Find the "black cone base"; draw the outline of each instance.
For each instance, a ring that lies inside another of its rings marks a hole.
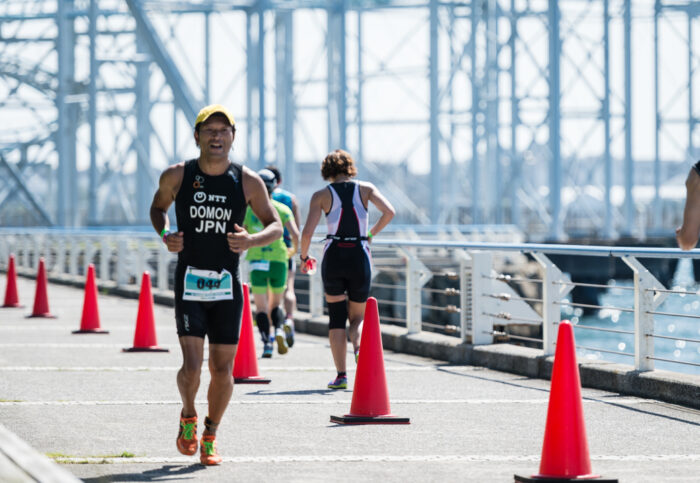
[[[392,416],[378,416],[374,417],[370,416],[360,416],[347,415],[343,416],[330,416],[330,422],[341,424],[410,424],[410,419]]]
[[[249,378],[234,378],[234,382],[237,384],[269,384],[272,380],[260,377],[251,377]]]
[[[89,329],[87,330],[77,330],[71,332],[74,334],[109,334],[109,331],[98,329]]]
[[[169,352],[169,349],[165,348],[155,347],[134,347],[130,348],[125,348],[121,350],[124,352]]]
[[[556,483],[563,483],[580,482],[589,481],[593,483],[619,483],[617,479],[611,479],[598,477],[576,478],[537,477],[535,476],[529,477],[514,475],[514,482],[535,483],[539,482]]]

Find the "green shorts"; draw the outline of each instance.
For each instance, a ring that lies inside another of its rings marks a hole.
[[[250,273],[251,293],[256,294],[262,294],[267,293],[268,289],[273,293],[284,293],[287,282],[287,272],[288,268],[286,262],[271,261],[267,262],[255,261],[250,262],[251,269]],[[261,267],[268,263],[267,270],[261,269],[265,267]]]

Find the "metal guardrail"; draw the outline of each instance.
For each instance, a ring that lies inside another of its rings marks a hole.
[[[652,370],[656,360],[700,367],[697,363],[654,356],[655,340],[674,340],[678,344],[700,344],[698,338],[676,336],[655,332],[655,316],[672,317],[680,321],[700,318],[696,315],[656,310],[669,295],[698,296],[695,292],[665,288],[637,258],[700,258],[700,250],[682,251],[677,249],[476,242],[389,240],[376,239],[372,245],[374,269],[373,292],[385,314],[382,321],[405,326],[409,334],[431,329],[457,335],[464,341],[474,344],[492,344],[496,339],[539,343],[547,356],[554,353],[557,326],[565,311],[573,313],[584,308],[615,311],[634,314],[634,329],[629,331],[612,328],[576,325],[576,329],[632,337],[633,352],[625,351],[627,343],[619,343],[620,351],[602,347],[578,346],[586,350],[629,357],[637,370]],[[172,268],[177,256],[168,252],[156,236],[142,232],[112,231],[8,230],[0,230],[0,268],[5,268],[10,253],[15,253],[17,266],[26,269],[36,269],[40,257],[44,257],[48,272],[55,274],[83,275],[89,262],[95,265],[98,279],[124,285],[138,282],[143,271],[150,271],[156,287],[163,290],[172,290]],[[566,297],[575,286],[611,288],[607,285],[574,282],[547,257],[552,254],[620,258],[633,272],[633,286],[615,288],[631,291],[634,303],[629,307],[574,303]],[[299,287],[297,291],[302,300],[298,307],[314,316],[324,315],[324,299],[320,269],[313,275],[296,277],[307,288]],[[506,258],[519,263],[525,261],[525,255],[532,257],[540,268],[536,276],[509,275],[499,271],[498,262]],[[501,326],[518,323],[541,326],[541,337],[508,333]],[[524,296],[513,288],[519,284],[537,285],[541,297]],[[311,253],[320,259],[322,251],[321,243],[313,243]],[[425,285],[431,280],[443,283],[430,287]],[[245,263],[241,275],[246,279]],[[443,302],[433,302],[439,296]]]

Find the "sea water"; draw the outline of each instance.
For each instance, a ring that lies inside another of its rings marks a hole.
[[[700,341],[700,319],[682,316],[700,316],[700,286],[694,280],[692,263],[690,259],[680,259],[670,290],[693,292],[693,294],[669,294],[666,299],[655,311],[682,315],[654,315],[654,334],[686,339],[690,340],[654,339],[654,357],[662,358],[691,364],[654,360],[654,368],[659,369],[700,375],[700,342],[691,341]],[[587,326],[634,332],[634,313],[619,310],[619,308],[634,308],[634,292],[625,288],[632,288],[634,283],[630,280],[619,281],[611,280],[608,288],[600,295],[600,305],[604,307],[593,314],[584,316],[581,309],[564,306],[562,313],[562,318],[568,318],[574,324],[576,344],[588,348],[577,348],[578,361],[593,360],[613,361],[634,366],[634,335],[597,331],[576,327]],[[610,351],[629,354],[623,355],[603,351]]]

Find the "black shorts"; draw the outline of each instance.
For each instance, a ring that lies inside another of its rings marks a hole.
[[[342,295],[347,293],[349,301],[361,303],[365,302],[369,296],[371,277],[371,265],[368,252],[361,243],[353,243],[333,241],[325,251],[321,266],[321,270],[325,293],[329,295]]]
[[[175,314],[178,336],[194,336],[203,338],[208,335],[209,344],[238,344],[239,340],[243,305],[243,297],[242,286],[238,277],[233,277],[233,300],[227,300],[206,302],[182,300],[184,269],[182,275],[176,269],[175,290]]]

